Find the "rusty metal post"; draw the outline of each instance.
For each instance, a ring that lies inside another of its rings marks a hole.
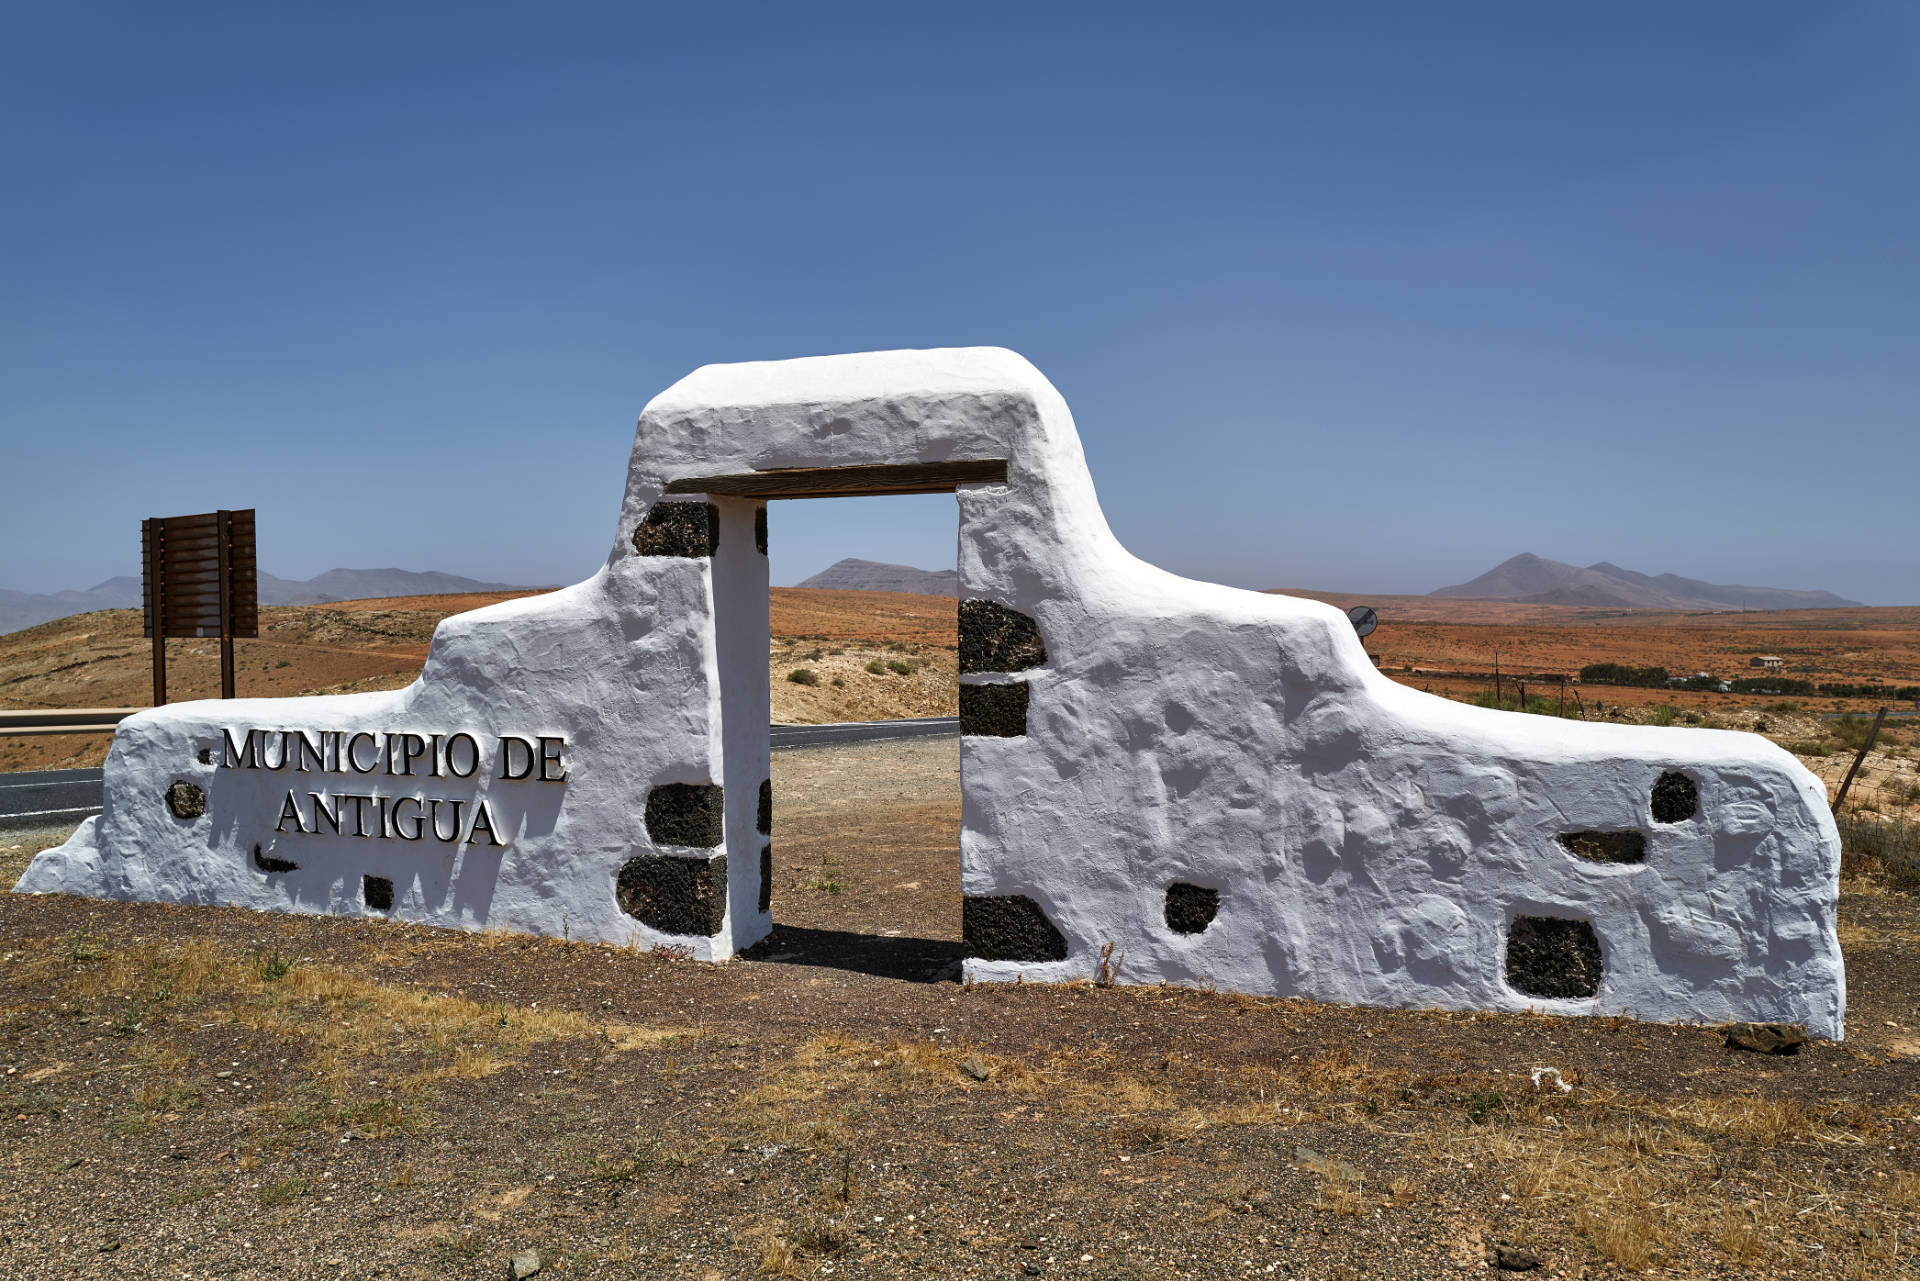
[[[221,686],[223,699],[234,699],[235,693],[232,605],[230,575],[231,563],[232,511],[223,509],[216,512],[216,525]]]
[[[144,601],[152,642],[152,700],[154,707],[166,704],[165,637],[159,586],[161,565],[164,555],[164,527],[161,521],[149,518],[142,522],[143,545],[146,563],[144,567]]]

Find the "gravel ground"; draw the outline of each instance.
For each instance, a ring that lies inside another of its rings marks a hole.
[[[964,988],[958,981],[956,742],[933,738],[777,755],[775,934],[749,958],[711,967],[660,954],[364,921],[0,896],[0,1125],[0,1253],[10,1277],[498,1277],[527,1249],[553,1277],[1439,1277],[1539,1259],[1534,1276],[1727,1275],[1881,1277],[1907,1274],[1920,1215],[1913,1132],[1920,1110],[1919,911],[1911,898],[1852,883],[1844,905],[1853,1037],[1782,1058],[1730,1052],[1714,1030],[1595,1020],[1366,1010],[1184,990],[1083,985]],[[0,837],[0,876],[57,835]]]

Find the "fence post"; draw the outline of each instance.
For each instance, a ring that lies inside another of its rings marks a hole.
[[[1832,807],[1833,811],[1837,813],[1845,800],[1851,785],[1866,756],[1870,751],[1877,737],[1886,713],[1886,709],[1883,705],[1877,712],[1868,734],[1854,761],[1846,774]]]

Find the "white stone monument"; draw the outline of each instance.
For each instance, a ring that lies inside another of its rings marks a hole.
[[[804,496],[956,491],[959,508],[964,930],[973,980],[1090,977],[1105,958],[1123,983],[1173,982],[1362,1004],[1629,1015],[1667,1021],[1785,1020],[1834,1039],[1843,1033],[1844,974],[1835,926],[1839,845],[1820,782],[1779,747],[1746,733],[1591,724],[1474,708],[1408,689],[1377,673],[1342,614],[1323,604],[1185,580],[1137,560],[1116,542],[1101,513],[1066,403],[1031,364],[999,348],[878,353],[701,368],[656,398],[641,414],[611,556],[587,582],[445,619],[418,681],[394,693],[173,704],[124,721],[106,765],[104,811],[27,870],[18,890],[306,912],[377,913],[424,923],[675,946],[721,961],[770,931],[766,500]]]

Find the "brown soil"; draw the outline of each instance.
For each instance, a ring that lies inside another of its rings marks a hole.
[[[776,754],[776,936],[745,961],[710,967],[658,954],[341,919],[300,920],[217,910],[0,895],[0,1126],[0,1243],[14,1276],[444,1277],[504,1275],[510,1255],[535,1247],[553,1277],[1433,1277],[1480,1270],[1502,1244],[1538,1255],[1548,1276],[1898,1276],[1920,1231],[1920,1067],[1913,982],[1920,971],[1920,913],[1912,899],[1850,881],[1843,902],[1853,1039],[1781,1059],[1727,1051],[1715,1031],[1600,1020],[1381,1011],[1158,988],[960,985],[950,980],[957,917],[955,744],[948,739]],[[0,850],[0,876],[12,877],[48,836]]]
[[[883,592],[777,588],[772,591],[769,676],[774,722],[805,724],[957,715],[957,603],[954,598]]]
[[[881,592],[788,588],[771,589],[771,630],[773,637],[797,640],[841,640],[882,644],[901,642],[915,645],[953,648],[957,642],[957,601],[950,597]]]
[[[1724,678],[1762,675],[1748,661],[1764,653],[1785,659],[1782,675],[1815,682],[1920,684],[1920,607],[1695,614],[1675,611],[1626,611],[1421,597],[1364,597],[1319,592],[1305,593],[1343,608],[1368,603],[1379,611],[1380,627],[1366,645],[1388,675],[1418,684],[1407,668],[1488,672],[1497,664],[1503,672],[1576,674],[1584,664],[1610,661],[1632,666],[1663,666],[1676,675],[1705,670]],[[1681,697],[1664,691],[1607,690],[1625,699]],[[1722,695],[1689,695],[1709,701]]]

